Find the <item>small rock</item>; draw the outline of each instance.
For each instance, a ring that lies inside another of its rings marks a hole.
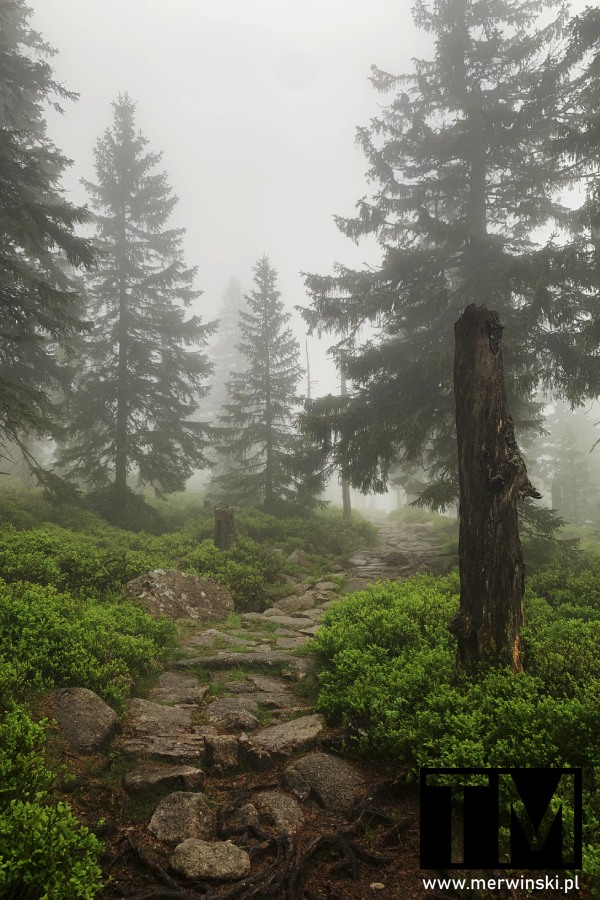
[[[373,559],[373,555],[369,553],[362,553],[360,554],[356,554],[349,559],[350,565],[358,567],[366,566]]]
[[[279,833],[289,836],[299,830],[304,822],[304,815],[299,805],[291,796],[278,792],[265,792],[258,795],[256,799],[264,809],[264,817],[267,823],[275,827]]]
[[[347,815],[351,812],[353,805],[363,785],[362,778],[350,763],[337,757],[325,753],[317,752],[303,757],[288,767],[284,773],[284,785],[303,802],[312,791],[317,795],[322,806],[326,809]]]
[[[398,566],[402,567],[407,566],[411,563],[409,559],[404,553],[397,551],[390,551],[383,556],[382,559],[387,566]]]
[[[146,766],[133,770],[125,775],[123,782],[127,792],[131,794],[139,794],[156,793],[166,790],[180,790],[195,791],[204,785],[204,774],[200,769],[190,766],[176,766],[157,768],[150,768]]]
[[[247,803],[241,807],[232,815],[227,823],[228,830],[235,831],[240,831],[250,826],[258,827],[259,823],[259,816],[256,808],[252,803]]]
[[[374,882],[370,884],[370,889],[375,891],[384,890],[386,886],[382,883],[378,882]]]
[[[215,813],[210,807],[204,794],[179,791],[166,796],[157,806],[148,827],[149,831],[161,842],[173,844],[178,844],[189,838],[194,838],[206,840],[216,836]]]
[[[50,691],[48,695],[54,707],[53,715],[58,724],[61,735],[71,748],[77,752],[88,754],[104,749],[119,728],[118,714],[90,689],[76,688],[61,688]]]
[[[287,557],[287,561],[300,567],[301,568],[307,568],[307,569],[312,567],[312,561],[308,556],[303,550],[298,548],[294,551]]]
[[[187,839],[176,847],[171,857],[170,864],[173,870],[189,879],[198,880],[231,881],[240,879],[248,875],[250,871],[250,859],[247,853],[230,842],[222,842],[210,843],[203,840]]]
[[[205,742],[207,749],[207,762],[220,769],[225,770],[237,767],[239,763],[238,744],[237,738],[232,735],[219,735],[211,736],[205,735]]]
[[[308,611],[305,614],[315,622],[318,622],[322,617],[324,613],[324,609],[320,606]]]
[[[318,582],[315,586],[316,589],[322,591],[334,591],[338,590],[338,585],[331,581],[321,581],[323,582]]]
[[[253,736],[254,743],[272,753],[286,755],[314,745],[323,730],[323,719],[319,714],[308,715],[290,721],[264,729]]]
[[[286,573],[281,573],[277,576],[279,580],[282,581],[292,587],[295,587],[298,583],[298,579]]]
[[[240,756],[244,764],[256,771],[263,771],[271,767],[272,761],[270,753],[265,749],[252,743],[247,734],[243,733],[238,737],[238,744]]]

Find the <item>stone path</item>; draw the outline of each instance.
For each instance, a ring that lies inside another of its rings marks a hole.
[[[437,575],[446,574],[458,565],[457,549],[452,524],[437,533],[432,523],[412,523],[396,524],[389,522],[376,522],[380,537],[378,548],[373,550],[356,553],[349,560],[352,570],[344,588],[349,592],[359,590],[376,580],[402,579],[419,572],[430,572]]]
[[[120,735],[110,745],[112,768],[125,771],[115,789],[120,820],[109,843],[108,864],[113,880],[102,893],[104,898],[203,897],[251,898],[304,897],[302,868],[308,857],[299,855],[298,835],[317,837],[343,835],[338,851],[354,866],[348,827],[368,780],[363,766],[332,753],[337,737],[309,705],[315,693],[314,660],[302,651],[318,629],[325,610],[339,598],[340,588],[330,580],[310,585],[301,581],[291,585],[292,592],[262,613],[247,613],[214,627],[195,623],[186,629],[181,655],[144,696],[132,699]],[[381,547],[353,555],[345,589],[354,591],[379,578],[402,578],[416,571],[446,571],[453,562],[444,547],[436,544],[427,526],[381,525]],[[106,743],[101,733],[94,736],[95,747]],[[114,720],[105,725],[114,732]]]

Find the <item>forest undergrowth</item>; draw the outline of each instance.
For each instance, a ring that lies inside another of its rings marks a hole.
[[[20,884],[19,899],[95,897],[102,880],[98,860],[103,844],[92,830],[78,824],[68,804],[58,799],[55,780],[66,775],[45,759],[46,721],[37,722],[31,710],[41,692],[56,686],[89,687],[120,712],[135,686],[164,667],[177,648],[174,623],[152,618],[124,596],[126,581],[156,567],[169,567],[213,577],[231,589],[238,611],[263,608],[287,590],[280,573],[299,574],[286,557],[298,547],[309,554],[315,581],[374,541],[374,528],[362,519],[346,526],[339,511],[320,511],[307,518],[269,516],[258,510],[238,511],[238,545],[231,551],[216,550],[211,539],[213,516],[197,499],[157,505],[162,524],[159,533],[125,531],[108,524],[86,508],[53,506],[37,493],[6,492],[0,496],[0,697],[0,896],[13,897],[11,885]],[[416,778],[420,766],[582,767],[584,775],[584,872],[588,883],[600,889],[600,807],[598,797],[600,750],[600,548],[590,530],[584,549],[548,562],[528,576],[523,634],[524,671],[516,676],[507,670],[485,669],[468,676],[455,670],[456,647],[446,626],[458,607],[458,576],[419,575],[402,582],[381,582],[344,598],[329,610],[313,645],[320,672],[317,707],[331,723],[345,727],[349,749],[371,759],[410,765]],[[447,520],[434,524],[440,537],[452,541],[452,522]]]

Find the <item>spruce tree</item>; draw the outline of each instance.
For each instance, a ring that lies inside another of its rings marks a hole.
[[[32,437],[60,434],[53,399],[55,392],[68,380],[69,370],[65,363],[65,355],[82,326],[77,309],[77,290],[66,272],[77,267],[90,267],[95,259],[90,243],[77,236],[74,228],[88,217],[85,210],[74,206],[65,199],[60,177],[70,164],[46,134],[45,108],[59,108],[60,100],[76,98],[56,82],[48,59],[54,52],[29,25],[30,11],[21,0],[0,0],[0,217],[0,453],[5,456],[10,445],[20,445],[25,453]]]
[[[191,419],[204,395],[211,367],[202,349],[213,328],[194,315],[186,318],[185,310],[200,294],[192,287],[196,270],[185,266],[181,246],[184,230],[165,227],[176,203],[165,173],[156,170],[162,154],[146,151],[147,139],[135,129],[135,105],[126,94],[113,104],[114,122],[97,143],[95,151],[96,183],[85,182],[94,208],[101,263],[93,280],[87,285],[88,315],[95,325],[85,343],[81,373],[69,400],[71,443],[61,457],[71,474],[95,489],[108,489],[110,513],[122,521],[128,499],[128,476],[135,474],[140,485],[150,485],[160,494],[182,490],[193,471],[205,465],[206,426]]]
[[[206,416],[211,422],[216,420],[223,405],[227,400],[227,384],[234,373],[239,372],[245,368],[245,359],[237,346],[242,337],[240,329],[240,313],[245,306],[240,283],[236,277],[232,277],[224,290],[222,297],[222,304],[218,314],[218,326],[215,337],[209,349],[210,358],[214,361],[214,372],[211,380],[212,387],[204,406]]]
[[[544,421],[544,431],[527,450],[528,468],[532,471],[534,480],[544,486],[544,493],[555,510],[568,521],[583,524],[586,520],[597,521],[598,501],[600,486],[600,462],[597,452],[598,429],[594,427],[597,422],[598,414],[594,409],[570,409],[568,404],[563,401],[551,399]]]
[[[237,346],[247,361],[243,372],[233,374],[228,385],[229,398],[221,416],[220,451],[228,457],[228,471],[216,477],[214,487],[222,498],[237,505],[262,505],[269,511],[275,510],[279,501],[294,499],[291,468],[300,441],[293,427],[294,408],[298,403],[296,392],[302,371],[299,361],[299,346],[288,325],[290,314],[285,311],[280,292],[276,289],[277,273],[265,255],[254,267],[254,289],[244,296],[248,309],[240,314],[241,340]]]
[[[563,266],[568,272],[576,266],[579,281],[585,285],[588,304],[572,331],[572,343],[586,353],[583,365],[574,354],[570,375],[577,391],[563,392],[575,404],[585,396],[600,396],[600,378],[597,364],[600,341],[600,317],[598,313],[598,297],[600,293],[600,24],[600,9],[590,7],[568,24],[566,48],[561,63],[568,75],[561,98],[559,135],[552,145],[557,154],[557,164],[567,164],[575,188],[585,187],[583,204],[572,213],[577,237],[574,252],[565,249]],[[570,303],[569,294],[565,290],[563,303]]]
[[[436,37],[433,59],[416,61],[413,74],[397,77],[373,68],[372,80],[377,91],[396,95],[368,127],[359,129],[358,140],[369,161],[373,195],[360,200],[356,217],[336,219],[342,231],[357,242],[363,235],[375,235],[383,253],[379,267],[358,272],[338,265],[334,276],[307,275],[307,286],[314,304],[304,314],[311,328],[346,335],[346,366],[355,391],[346,406],[333,396],[314,403],[307,425],[331,452],[355,488],[383,491],[392,465],[424,465],[431,483],[421,499],[441,508],[457,498],[455,415],[452,383],[454,323],[471,302],[497,311],[505,328],[504,349],[508,402],[518,432],[539,422],[540,410],[528,401],[539,381],[567,388],[584,355],[574,347],[569,331],[586,301],[574,280],[574,272],[565,270],[562,247],[537,244],[533,235],[544,226],[556,230],[573,225],[570,215],[557,199],[569,176],[553,155],[551,143],[559,125],[556,99],[562,91],[565,71],[558,65],[558,44],[566,20],[563,9],[552,22],[540,25],[538,17],[557,3],[538,0],[516,4],[507,0],[448,0],[431,4],[421,0],[414,5],[416,23]],[[372,336],[360,342],[360,331],[366,324]]]

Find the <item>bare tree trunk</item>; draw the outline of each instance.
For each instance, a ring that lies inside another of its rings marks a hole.
[[[214,543],[216,547],[222,550],[227,550],[232,548],[235,544],[235,530],[234,511],[230,506],[225,508],[215,508],[214,515]]]
[[[507,409],[501,348],[502,327],[497,313],[473,304],[467,307],[455,326],[455,358],[454,379],[458,448],[460,499],[459,562],[460,570],[460,610],[449,628],[458,637],[458,666],[469,669],[479,662],[508,665],[516,672],[522,668],[519,632],[523,622],[524,567],[517,520],[517,500],[524,496],[541,497],[529,481],[524,463],[515,440],[512,420]]]

